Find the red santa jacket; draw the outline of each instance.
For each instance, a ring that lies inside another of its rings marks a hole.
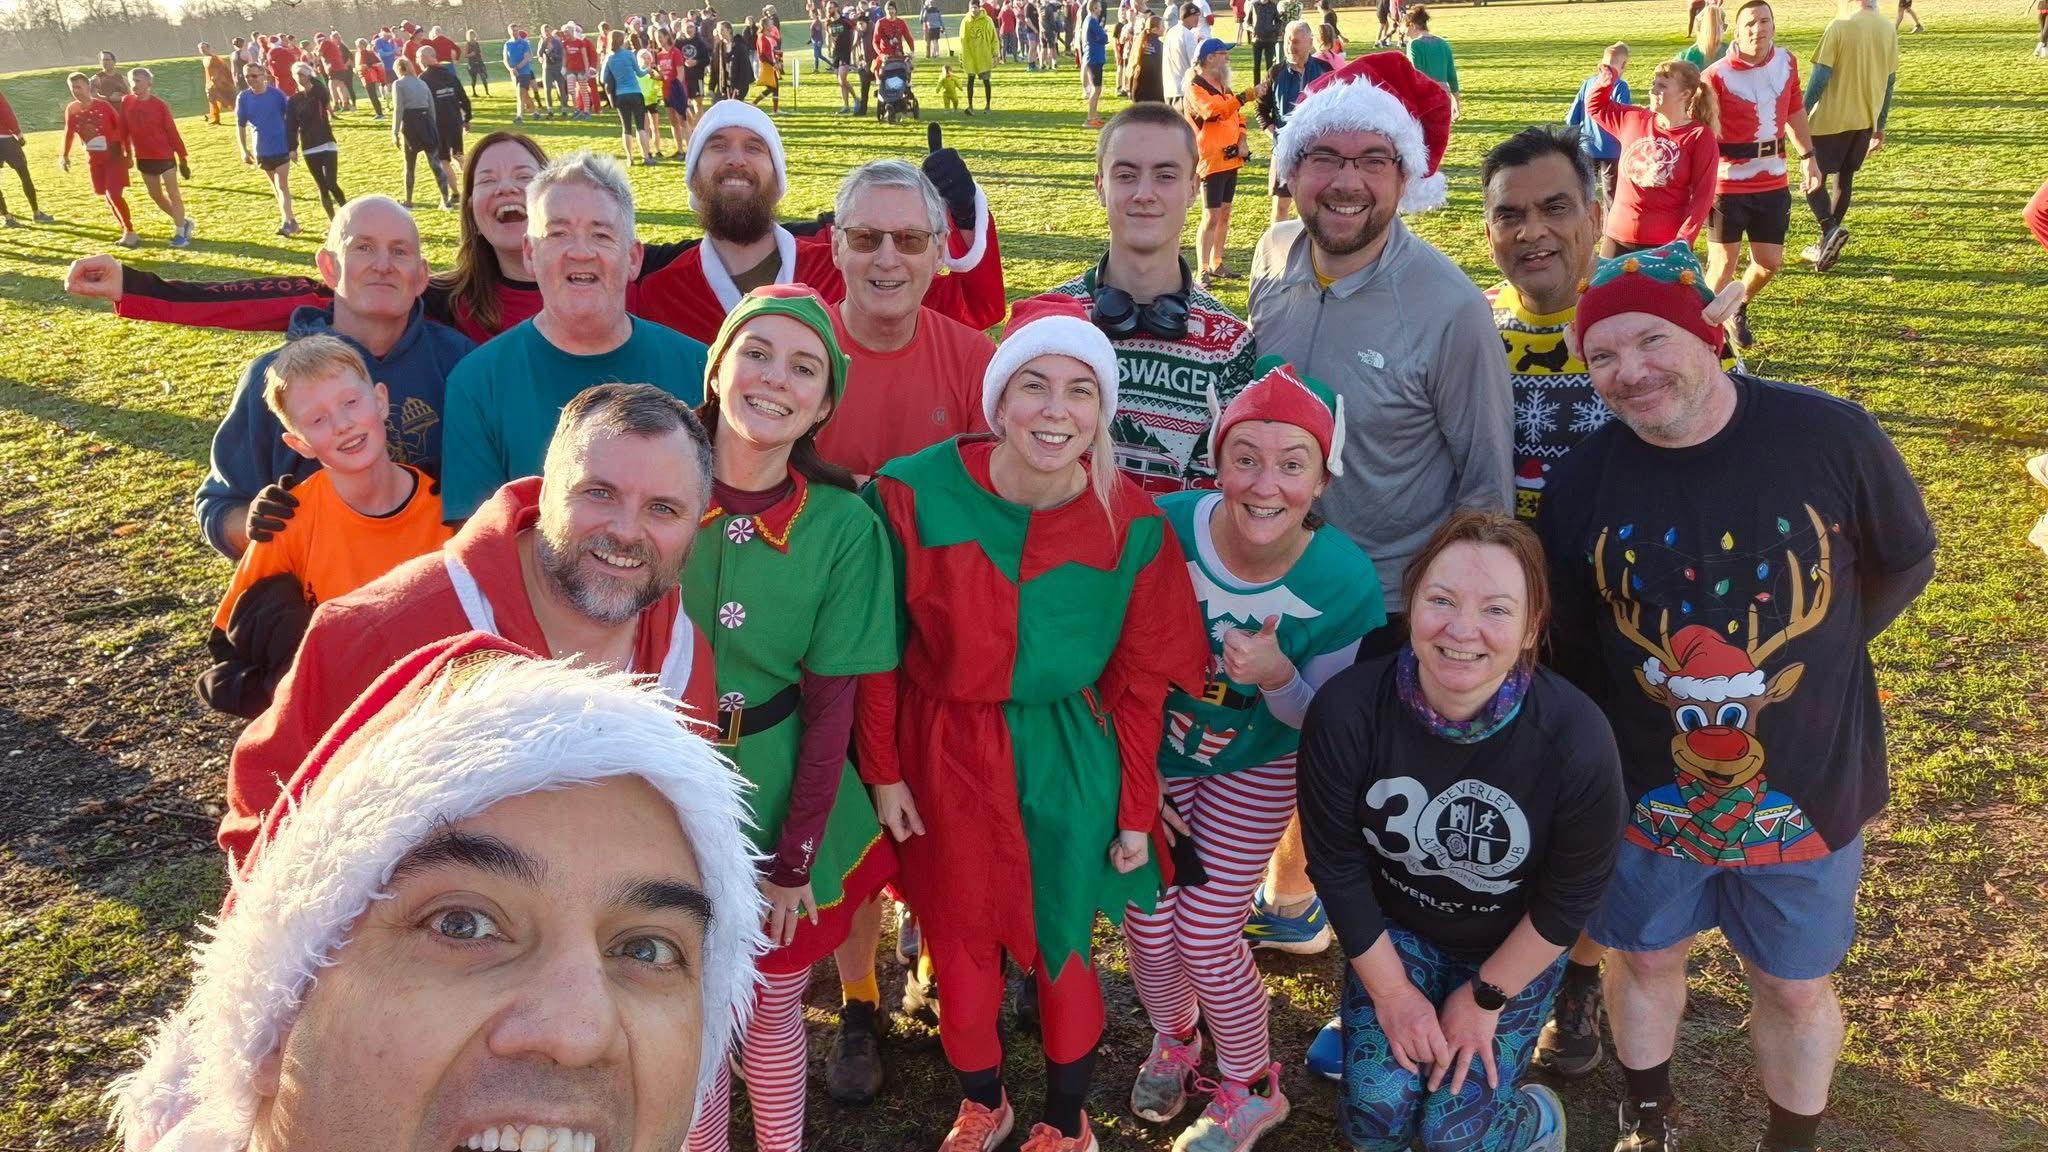
[[[350,594],[322,603],[314,614],[292,668],[280,684],[272,707],[243,731],[229,764],[228,809],[216,836],[234,869],[253,841],[280,792],[331,725],[386,667],[427,643],[473,630],[489,632],[539,653],[549,649],[526,594],[518,554],[518,536],[537,522],[540,478],[517,479],[501,488],[440,552],[418,558]],[[664,691],[681,699],[688,714],[705,719],[716,714],[713,662],[709,646],[684,615],[679,588],[672,588],[639,615],[631,670],[659,676]]]
[[[637,299],[629,306],[637,315],[666,325],[708,345],[714,339],[728,311],[743,295],[708,241],[689,248],[659,272],[639,278]],[[935,277],[925,296],[924,305],[980,331],[1001,323],[1007,308],[1000,253],[985,196],[976,189],[977,224],[971,235],[956,229],[948,236],[947,273]],[[832,258],[830,227],[822,227],[810,236],[796,236],[778,224],[775,229],[780,267],[774,281],[779,284],[800,283],[815,289],[829,306],[845,298],[845,284]]]

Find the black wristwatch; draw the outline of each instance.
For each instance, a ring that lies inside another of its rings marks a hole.
[[[1486,981],[1475,974],[1471,981],[1473,1000],[1482,1011],[1497,1012],[1503,1009],[1509,1000],[1507,993],[1497,986]]]

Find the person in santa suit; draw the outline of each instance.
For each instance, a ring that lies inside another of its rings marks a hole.
[[[337,1146],[472,1148],[677,1148],[745,1013],[763,940],[741,781],[703,739],[675,721],[672,700],[648,680],[550,660],[500,637],[465,630],[402,654],[337,715],[253,829],[226,905],[194,950],[192,989],[157,1025],[141,1063],[110,1092],[115,1131],[126,1152],[305,1152]]]
[[[1210,454],[1221,491],[1179,491],[1157,497],[1190,571],[1209,642],[1208,679],[1201,692],[1173,691],[1156,760],[1167,792],[1166,837],[1189,837],[1205,877],[1167,892],[1152,912],[1130,910],[1123,923],[1132,979],[1155,1036],[1131,1092],[1132,1111],[1147,1122],[1165,1123],[1182,1112],[1201,1065],[1205,1024],[1219,1071],[1210,1103],[1173,1144],[1177,1152],[1246,1152],[1290,1112],[1271,1050],[1265,992],[1243,932],[1267,864],[1295,809],[1296,753],[1308,704],[1322,684],[1357,660],[1360,638],[1386,621],[1372,562],[1342,531],[1312,515],[1311,503],[1343,465],[1343,406],[1327,387],[1273,356],[1257,362],[1255,379],[1212,419]]]
[[[707,722],[714,712],[712,657],[708,644],[683,611],[677,582],[709,493],[710,444],[689,407],[649,384],[599,384],[579,394],[562,410],[542,474],[504,485],[439,552],[419,557],[358,590],[320,605],[270,708],[242,733],[230,758],[226,812],[216,837],[235,862],[247,855],[282,787],[330,725],[382,670],[426,642],[473,630],[490,632],[540,653],[574,656],[593,666],[652,676],[691,716]]]
[[[925,948],[945,982],[940,1038],[965,1095],[942,1152],[989,1152],[1016,1123],[1004,1086],[998,1023],[1005,953],[1036,975],[1047,1072],[1044,1112],[1023,1143],[1024,1152],[1094,1152],[1097,1146],[1084,1109],[1104,1012],[1089,942],[1098,911],[1121,921],[1128,906],[1151,909],[1162,877],[1149,848],[1160,805],[1156,763],[1169,687],[1198,692],[1209,656],[1187,568],[1164,516],[1116,467],[1107,427],[1117,396],[1117,354],[1076,301],[1058,295],[1020,301],[1011,329],[983,376],[982,407],[994,434],[956,438],[884,465],[865,496],[882,515],[894,547],[905,632],[902,667],[862,680],[858,761],[903,861],[897,887],[918,915]]]
[[[775,212],[788,187],[781,135],[768,115],[743,101],[723,99],[704,110],[691,134],[685,160],[691,207],[704,223],[705,240],[639,283],[638,314],[708,343],[728,312],[749,289],[769,284],[801,283],[814,287],[829,305],[845,298],[845,285],[833,259],[830,227],[801,238],[775,222]],[[1001,322],[1006,306],[1001,260],[986,199],[955,149],[943,148],[937,124],[927,131],[931,149],[922,166],[946,203],[953,232],[944,238],[950,274],[936,278],[924,298],[929,307],[979,330]]]
[[[764,1152],[801,1152],[808,1041],[802,1011],[811,966],[846,940],[855,916],[895,872],[894,845],[881,834],[870,799],[846,757],[854,721],[856,676],[889,670],[897,663],[895,595],[888,543],[878,517],[855,493],[852,476],[819,457],[815,436],[842,397],[848,366],[822,299],[804,286],[769,286],[752,291],[728,316],[711,349],[700,416],[713,442],[713,489],[683,576],[685,609],[710,646],[717,671],[718,742],[751,784],[754,846],[765,855],[761,876],[771,946],[740,1054],[757,1147]],[[721,1152],[730,1147],[731,1074],[723,1070],[689,1137],[690,1152]]]

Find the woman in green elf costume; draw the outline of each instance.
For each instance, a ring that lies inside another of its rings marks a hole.
[[[823,301],[808,287],[793,285],[756,288],[728,314],[709,352],[702,419],[713,441],[713,491],[682,579],[686,611],[710,641],[719,696],[716,741],[752,785],[755,846],[764,853],[761,885],[770,906],[766,928],[773,949],[764,959],[751,1019],[739,1047],[761,1152],[796,1152],[802,1145],[807,1043],[801,1009],[810,966],[846,938],[851,917],[894,873],[896,856],[846,755],[854,721],[855,676],[892,669],[898,660],[894,573],[883,525],[856,493],[850,475],[818,457],[814,439],[844,391],[847,366]],[[688,1144],[690,1152],[721,1152],[729,1145],[730,1072],[699,1110]]]

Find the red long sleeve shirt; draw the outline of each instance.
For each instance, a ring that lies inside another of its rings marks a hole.
[[[131,93],[123,98],[122,115],[127,127],[132,152],[137,160],[162,160],[181,159],[187,156],[186,148],[168,105],[155,95],[143,99]]]
[[[112,104],[103,99],[95,98],[87,102],[73,102],[67,106],[65,113],[65,133],[62,145],[62,155],[69,156],[74,138],[84,143],[103,136],[107,143],[107,152],[99,155],[120,155],[127,141],[127,134],[122,119]]]
[[[1679,238],[1691,243],[1707,221],[1713,202],[1719,165],[1718,141],[1712,127],[1699,120],[1677,128],[1663,128],[1650,110],[1613,102],[1610,97],[1615,75],[1603,67],[1603,81],[1587,93],[1586,113],[1620,143],[1619,176],[1615,200],[1607,216],[1606,236],[1620,243],[1655,247]]]
[[[16,116],[4,95],[0,93],[0,137],[11,136],[20,137],[22,133]]]

